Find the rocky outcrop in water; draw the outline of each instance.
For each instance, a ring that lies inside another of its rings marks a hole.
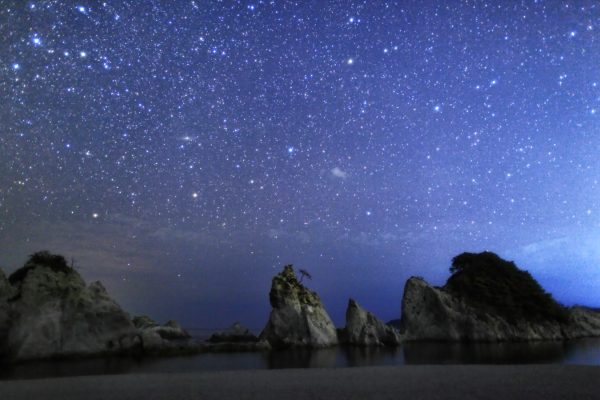
[[[301,284],[297,279],[292,266],[284,266],[284,270],[273,278],[269,296],[272,309],[268,322],[259,338],[266,340],[274,347],[288,347],[303,346],[316,348],[336,345],[338,342],[336,330],[318,295]]]
[[[13,296],[8,300],[11,318],[7,342],[11,357],[19,360],[95,354],[122,350],[123,338],[134,336],[135,329],[128,316],[109,296],[100,282],[95,282],[87,286],[79,274],[67,265],[63,258],[45,253],[36,253],[25,266],[11,275],[9,280],[14,292]]]
[[[514,323],[510,323],[505,319],[497,315],[487,312],[482,312],[464,301],[441,288],[436,288],[419,278],[411,278],[406,282],[402,306],[401,330],[406,340],[477,341],[532,340],[555,339],[563,339],[560,323],[553,321],[532,323],[524,320]]]
[[[12,360],[24,360],[48,358],[83,356],[132,352],[156,352],[195,346],[190,337],[176,322],[172,321],[161,327],[148,318],[137,319],[134,324],[127,313],[110,297],[102,284],[98,281],[87,285],[77,271],[68,265],[63,257],[45,252],[39,252],[32,255],[25,265],[6,278],[0,270],[0,354],[4,348],[5,355]]]
[[[354,300],[350,298],[346,314],[346,326],[341,332],[342,341],[347,344],[362,346],[398,346],[402,340],[400,334],[394,327],[387,325],[371,313],[365,310]]]
[[[156,353],[167,352],[178,350],[184,350],[192,348],[195,344],[190,334],[182,328],[178,322],[171,320],[163,325],[157,323],[147,316],[139,316],[133,318],[133,325],[137,328],[139,336],[141,337],[144,352]]]
[[[527,272],[519,270],[514,264],[503,260],[493,253],[486,252],[477,254],[465,253],[454,259],[454,273],[443,288],[431,286],[421,278],[410,278],[406,283],[402,303],[401,332],[406,340],[479,341],[512,341],[557,340],[600,335],[600,314],[592,310],[579,307],[568,309],[555,302]]]

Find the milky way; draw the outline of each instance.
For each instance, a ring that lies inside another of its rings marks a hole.
[[[85,279],[101,279],[125,309],[162,318],[177,317],[190,326],[223,326],[236,319],[257,328],[267,319],[269,278],[288,262],[310,271],[314,280],[308,284],[320,293],[336,322],[341,323],[347,297],[352,296],[385,319],[397,318],[404,280],[418,274],[439,285],[446,279],[451,258],[462,251],[492,250],[531,271],[560,302],[600,304],[600,208],[600,9],[591,2],[452,2],[451,6],[423,1],[400,2],[248,1],[112,2],[3,1],[0,11],[0,261],[7,272],[15,269],[35,250],[47,249],[73,257]]]

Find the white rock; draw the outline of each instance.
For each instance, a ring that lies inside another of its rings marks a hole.
[[[14,317],[8,338],[8,343],[12,357],[20,360],[77,355],[83,355],[119,351],[121,338],[135,334],[135,329],[128,316],[108,295],[104,287],[98,282],[93,283],[87,287],[78,273],[72,269],[67,272],[54,270],[44,265],[33,265],[22,280],[16,284],[16,294],[11,302],[11,311]]]
[[[394,328],[387,325],[371,313],[365,310],[354,300],[350,298],[346,314],[346,326],[344,332],[344,339],[348,344],[364,346],[398,346],[401,342],[401,338],[399,332]]]
[[[284,266],[284,270],[273,278],[271,290],[269,295],[272,309],[268,323],[261,334],[259,339],[266,340],[274,347],[304,346],[311,347],[328,347],[338,343],[336,330],[318,295],[304,287],[296,278],[292,266]]]

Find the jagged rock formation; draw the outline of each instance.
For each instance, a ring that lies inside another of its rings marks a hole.
[[[398,331],[391,326],[387,325],[371,313],[365,310],[354,300],[350,298],[346,314],[346,327],[342,332],[343,342],[353,345],[364,346],[398,346],[401,342],[401,337]]]
[[[100,282],[95,282],[87,286],[78,273],[67,265],[63,257],[36,253],[25,266],[11,275],[9,280],[15,292],[9,301],[12,319],[7,341],[11,357],[21,360],[76,355],[94,354],[121,350],[124,338],[134,335],[135,329],[128,316],[108,295]]]
[[[142,340],[143,350],[146,352],[167,352],[171,350],[181,350],[192,347],[195,344],[188,332],[183,329],[176,321],[172,320],[161,326],[148,316],[138,316],[133,318],[133,324],[137,329]]]
[[[223,331],[212,334],[208,341],[212,343],[229,343],[252,342],[258,342],[259,338],[255,335],[250,332],[250,330],[241,325],[239,322],[235,322],[231,327]]]
[[[506,341],[557,340],[600,335],[600,314],[588,309],[580,308],[566,309],[554,301],[527,272],[519,270],[514,264],[503,260],[495,254],[486,252],[478,254],[464,253],[453,260],[454,274],[443,288],[433,287],[421,278],[411,278],[406,282],[402,304],[401,331],[406,340],[483,341]]]
[[[11,360],[23,360],[119,353],[133,351],[139,352],[168,350],[195,345],[189,336],[176,322],[172,321],[160,327],[148,318],[136,319],[136,326],[129,316],[108,294],[101,282],[94,282],[87,286],[77,271],[67,265],[64,257],[46,252],[39,252],[32,255],[25,265],[6,278],[0,270],[0,354],[4,353]]]
[[[268,323],[259,337],[267,341],[274,347],[306,346],[311,347],[326,347],[338,344],[336,330],[318,295],[305,287],[297,280],[292,266],[287,264],[282,272],[273,278],[269,296],[272,309]]]

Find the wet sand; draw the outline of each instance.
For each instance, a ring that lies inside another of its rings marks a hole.
[[[320,369],[253,370],[212,372],[109,375],[27,380],[0,381],[0,399],[20,400],[49,399],[65,400],[78,399],[141,399],[145,400],[164,399],[279,399],[454,399],[509,399],[600,399],[600,366],[543,365],[495,366],[469,365],[450,366],[414,366]]]

